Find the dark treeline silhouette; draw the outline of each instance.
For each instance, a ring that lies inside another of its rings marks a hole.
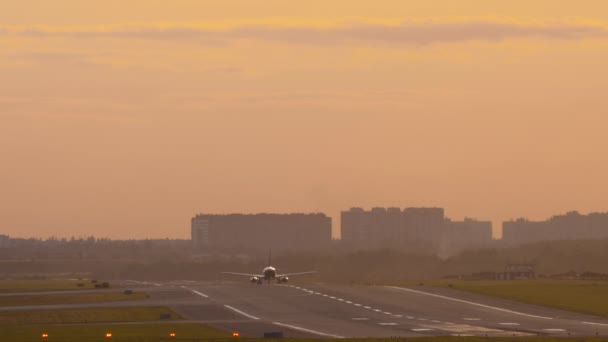
[[[0,260],[23,259],[33,260],[42,259],[97,259],[101,260],[110,259],[131,259],[135,260],[144,259],[191,259],[191,240],[167,239],[121,240],[113,240],[106,238],[96,238],[91,236],[87,237],[58,238],[54,237],[43,239],[31,238],[27,239],[19,238],[11,238],[0,247]]]
[[[351,283],[381,283],[411,281],[420,281],[458,275],[465,275],[485,271],[502,271],[507,264],[524,262],[535,264],[537,273],[540,277],[571,272],[580,273],[608,273],[608,240],[567,240],[563,241],[541,242],[510,248],[470,250],[445,259],[440,258],[433,254],[403,252],[386,249],[354,252],[292,253],[280,253],[273,255],[273,264],[283,272],[304,269],[316,269],[320,273],[296,279],[296,281],[317,281]],[[251,258],[241,255],[220,255],[196,260],[178,253],[168,252],[153,258],[142,257],[50,258],[10,259],[3,258],[0,264],[0,278],[41,277],[67,276],[72,277],[93,277],[103,279],[171,280],[240,280],[227,276],[219,275],[221,271],[259,272],[267,262],[266,256]]]

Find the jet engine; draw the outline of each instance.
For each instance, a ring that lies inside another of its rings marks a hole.
[[[278,282],[281,283],[286,283],[290,280],[289,279],[286,275],[285,277],[282,277],[278,279]]]
[[[259,283],[257,284],[261,283],[261,279],[257,277],[253,276],[255,277],[251,277],[250,280],[250,281],[252,284]]]

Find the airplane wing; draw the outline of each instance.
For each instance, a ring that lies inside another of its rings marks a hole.
[[[223,274],[236,275],[243,276],[254,277],[263,278],[264,276],[265,275],[255,274],[240,273],[232,272],[220,272]]]
[[[299,275],[310,274],[319,273],[316,271],[307,271],[307,272],[289,273],[284,274],[280,274],[276,275],[277,278],[281,277],[290,276]]]

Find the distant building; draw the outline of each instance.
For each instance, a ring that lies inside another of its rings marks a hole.
[[[410,242],[428,244],[436,248],[440,245],[443,238],[444,239],[445,223],[444,208],[405,208],[402,215],[403,225],[403,238],[402,240]]]
[[[341,242],[345,245],[351,248],[361,249],[370,248],[371,244],[369,242],[371,238],[372,234],[371,216],[370,213],[361,208],[352,208],[348,211],[343,211],[341,214]]]
[[[430,248],[434,251],[447,249],[451,251],[462,248],[482,246],[492,241],[492,227],[491,222],[483,222],[470,219],[460,222],[455,222],[445,219],[443,208],[407,208],[402,211],[398,208],[381,208],[377,207],[367,211],[361,208],[352,208],[341,213],[341,227],[342,245],[346,248],[363,250],[367,249],[390,248],[394,249],[413,248]]]
[[[452,221],[446,218],[445,227],[445,232],[448,246],[451,251],[456,251],[487,246],[492,240],[492,223],[489,221],[479,221],[469,218],[465,218],[464,221]]]
[[[215,252],[243,252],[262,251],[266,252],[270,249],[274,251],[308,251],[327,248],[331,245],[331,219],[324,214],[236,214],[222,215],[200,214],[192,218],[191,233],[192,241],[195,248],[202,251]]]
[[[500,273],[497,274],[497,280],[520,280],[535,279],[536,275],[535,266],[532,264],[509,264],[505,267],[505,271],[502,274]]]
[[[0,235],[0,248],[6,248],[10,246],[10,237],[7,235]]]
[[[514,245],[543,241],[560,240],[591,239],[604,239],[608,238],[608,213],[593,213],[586,215],[582,215],[575,211],[562,215],[554,216],[545,221],[530,221],[522,218],[515,220],[504,222],[502,226],[503,232],[503,236],[502,240],[505,244]]]

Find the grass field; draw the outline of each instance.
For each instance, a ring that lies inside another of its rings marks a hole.
[[[201,324],[188,324],[169,323],[163,324],[103,325],[45,326],[12,326],[6,327],[0,326],[1,337],[1,341],[19,342],[42,341],[40,340],[53,341],[69,342],[96,341],[143,341],[184,340],[195,341],[198,339],[203,340],[207,340],[211,338],[231,338],[231,333],[224,332]],[[113,334],[111,339],[104,337],[107,332]],[[169,338],[170,331],[176,334],[175,338]],[[47,333],[49,338],[43,339],[41,337],[43,333]]]
[[[516,281],[446,281],[428,282],[424,284],[435,286],[447,287],[451,284],[452,288],[497,297],[528,303],[601,316],[608,317],[608,282],[604,281],[569,280],[518,280]]]
[[[180,319],[179,315],[167,308],[161,307],[125,307],[123,308],[97,308],[75,309],[49,310],[9,311],[4,311],[0,312],[0,331],[6,329],[5,325],[40,324],[58,324],[81,323],[102,323],[125,322],[142,322],[159,320],[161,314],[167,313],[171,314],[171,320]]]
[[[108,302],[133,300],[144,299],[148,297],[145,293],[134,293],[129,295],[121,293],[77,293],[73,294],[59,294],[37,295],[21,295],[0,297],[0,306],[17,306],[40,305],[67,304],[85,303]]]
[[[94,284],[89,280],[52,279],[46,279],[44,280],[0,280],[0,293],[23,292],[52,291],[67,290],[90,289],[94,288]],[[83,286],[79,288],[78,284],[82,284]]]

